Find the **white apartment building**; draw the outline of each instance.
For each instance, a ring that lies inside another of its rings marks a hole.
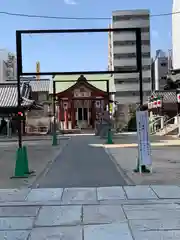
[[[17,78],[16,69],[16,56],[12,53],[9,51],[5,49],[0,49],[0,83],[4,83],[3,82],[15,80]]]
[[[112,28],[141,28],[142,34],[142,54],[143,76],[143,84],[144,100],[150,95],[151,87],[151,65],[150,42],[150,27],[149,10],[130,10],[128,11],[114,11],[112,14]],[[135,32],[113,32],[111,38],[111,48],[108,49],[113,53],[108,55],[111,56],[112,67],[114,70],[118,70],[118,68],[131,69],[136,67],[136,37]],[[114,78],[116,89],[116,100],[122,104],[130,104],[139,102],[139,73],[129,73],[127,74],[115,74]]]
[[[160,91],[164,90],[164,87],[167,83],[167,75],[172,67],[172,61],[170,53],[170,51],[168,55],[164,52],[161,50],[162,51],[157,51],[155,59],[153,60],[152,69],[154,74],[152,75],[153,85],[153,89],[151,90],[156,90],[156,91],[160,90]]]

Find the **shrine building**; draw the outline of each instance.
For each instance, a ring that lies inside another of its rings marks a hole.
[[[99,119],[102,115],[104,108],[107,107],[108,101],[107,85],[106,80],[108,80],[109,84],[109,96],[110,100],[114,100],[115,88],[113,77],[109,75],[105,74],[103,75],[76,75],[54,76],[54,77],[50,85],[50,95],[54,94],[53,93],[53,81],[56,81],[56,117],[57,121],[60,125],[61,129],[73,129],[77,128],[84,129],[93,129],[95,125],[95,120]],[[66,80],[68,82],[62,82]]]

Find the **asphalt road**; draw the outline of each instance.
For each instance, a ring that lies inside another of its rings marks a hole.
[[[73,136],[69,143],[62,152],[57,158],[45,176],[41,177],[37,183],[40,188],[50,188],[73,187],[99,187],[106,186],[127,185],[125,181],[116,168],[114,164],[109,157],[102,147],[93,147],[88,144],[95,144],[103,142],[94,136]]]

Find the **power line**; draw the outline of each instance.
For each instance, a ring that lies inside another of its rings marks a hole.
[[[36,18],[46,19],[69,20],[111,20],[111,18],[109,17],[73,17],[57,16],[40,15],[28,14],[17,13],[2,11],[0,11],[1,16],[2,15],[6,15],[18,17]],[[166,13],[150,15],[151,19],[153,17],[158,17],[169,16],[173,15],[180,14],[180,11],[175,12],[167,13]]]

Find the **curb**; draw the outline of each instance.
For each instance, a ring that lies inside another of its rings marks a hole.
[[[118,164],[116,160],[112,154],[110,152],[108,148],[104,147],[105,152],[106,152],[114,164],[118,171],[124,179],[127,184],[127,185],[131,186],[135,186],[136,184],[127,174],[120,165],[121,164]]]
[[[33,138],[31,139],[22,139],[23,142],[34,141],[49,141],[53,139],[51,138]],[[3,142],[16,142],[19,140],[17,139],[12,139],[8,138],[10,139],[0,139],[0,143]],[[56,138],[59,140],[68,140],[71,138],[67,136],[68,137],[62,137]]]

